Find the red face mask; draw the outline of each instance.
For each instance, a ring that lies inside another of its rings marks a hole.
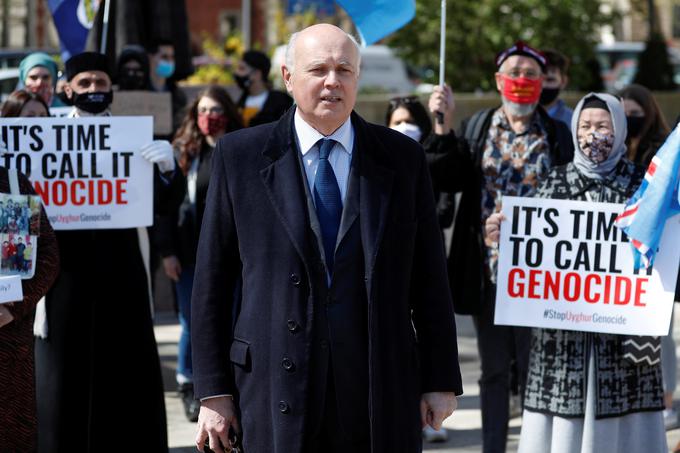
[[[203,135],[210,136],[214,136],[221,133],[225,132],[227,123],[227,119],[224,115],[205,113],[201,115],[199,112],[197,122],[198,126]]]
[[[540,78],[536,79],[531,79],[524,77],[512,78],[502,73],[503,87],[502,95],[508,100],[520,104],[533,104],[537,102],[540,96],[542,87],[542,81]]]

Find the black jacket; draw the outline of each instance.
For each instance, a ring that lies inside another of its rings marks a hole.
[[[271,90],[261,110],[256,115],[252,117],[248,125],[250,127],[279,120],[283,115],[293,104],[293,99],[287,94],[283,92],[275,90]],[[238,105],[239,108],[244,108],[247,96],[247,92],[244,92],[239,100]]]
[[[462,133],[459,137],[453,132],[444,136],[433,134],[425,145],[428,155],[428,160],[435,190],[447,192],[461,192],[460,204],[457,212],[451,246],[448,257],[448,272],[455,311],[460,314],[477,314],[481,310],[484,292],[490,284],[485,277],[484,266],[485,247],[481,229],[481,193],[483,181],[481,166],[481,160],[492,117],[497,108],[492,108],[477,112],[462,124]],[[537,110],[548,136],[552,166],[569,163],[573,157],[573,144],[570,131],[564,123],[552,120],[542,108],[538,106]]]

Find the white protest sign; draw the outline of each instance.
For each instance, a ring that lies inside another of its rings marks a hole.
[[[495,320],[496,324],[635,335],[666,335],[668,332],[680,259],[680,215],[672,217],[667,222],[653,269],[634,271],[633,253],[627,237],[613,225],[616,217],[623,209],[624,205],[547,199],[503,197],[503,212],[507,218],[502,224],[499,251]]]
[[[0,276],[0,303],[19,302],[23,300],[22,282],[21,277],[17,275],[8,276]]]
[[[153,165],[140,155],[139,149],[152,141],[153,126],[151,117],[92,117],[88,118],[0,118],[0,137],[7,145],[8,153],[0,157],[0,164],[8,168],[15,168],[28,175],[36,191],[40,195],[53,228],[61,230],[132,228],[151,225],[153,221]]]

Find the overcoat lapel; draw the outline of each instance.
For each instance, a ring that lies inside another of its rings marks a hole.
[[[260,171],[261,178],[268,196],[272,203],[275,211],[299,255],[306,265],[309,258],[306,236],[309,229],[309,218],[306,204],[307,198],[297,155],[297,147],[292,135],[292,120],[295,109],[290,109],[279,122],[271,137],[265,146],[263,154],[272,160],[271,164]],[[261,221],[269,222],[267,218]]]
[[[388,152],[377,138],[369,132],[367,125],[359,116],[353,113],[352,119],[355,130],[355,138],[358,142],[358,148],[359,190],[360,194],[359,207],[359,217],[366,272],[370,274],[373,270],[378,250],[384,233],[391,196],[394,176],[394,171],[382,163],[389,159]]]

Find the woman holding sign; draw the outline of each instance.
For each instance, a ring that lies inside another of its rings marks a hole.
[[[630,350],[630,336],[551,329],[533,329],[522,429],[519,448],[519,453],[548,452],[579,452],[622,451],[654,453],[667,451],[662,411],[664,407],[661,371],[658,356],[640,357],[641,351]],[[607,94],[591,93],[583,98],[576,107],[571,126],[576,150],[573,162],[554,168],[539,186],[536,197],[612,203],[622,203],[632,196],[644,177],[644,170],[625,159],[627,127],[623,106],[617,98]],[[498,241],[502,214],[494,214],[486,222],[486,234],[491,241]],[[638,343],[650,342],[652,337],[636,337]]]
[[[0,303],[0,452],[35,451],[37,444],[37,431],[34,362],[34,348],[33,327],[36,304],[48,291],[59,271],[59,256],[56,238],[44,210],[40,206],[39,227],[32,231],[39,234],[39,244],[37,255],[33,257],[33,245],[23,247],[22,265],[35,265],[35,273],[32,278],[22,281],[23,300],[12,303]],[[47,116],[47,107],[42,98],[31,92],[20,90],[11,94],[2,109],[2,117],[37,116]],[[0,166],[0,218],[6,216],[9,209],[7,195],[11,192],[8,169]],[[6,231],[0,231],[2,239],[1,273],[16,273],[10,269],[11,247],[14,238]],[[17,173],[20,194],[35,194],[32,184],[24,174]],[[7,150],[0,138],[0,156]],[[7,290],[6,283],[0,282],[0,293]],[[30,261],[35,258],[35,263],[25,260],[28,255]]]

